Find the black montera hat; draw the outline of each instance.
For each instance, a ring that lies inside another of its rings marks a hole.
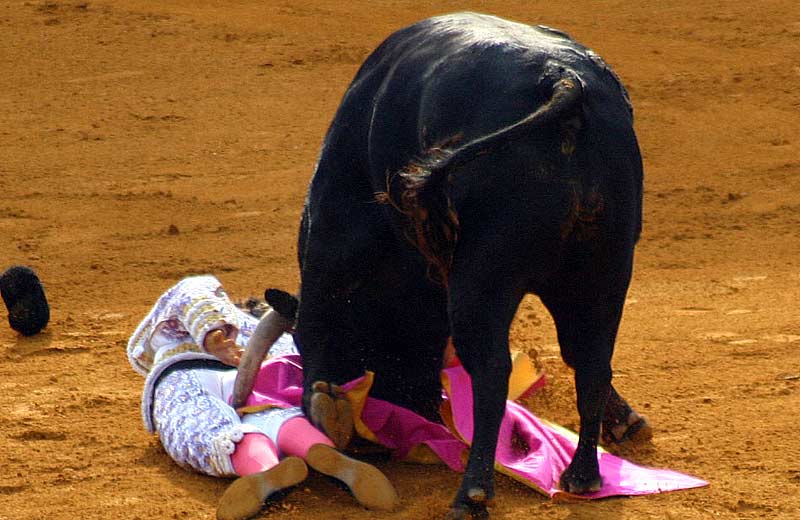
[[[8,318],[10,326],[15,330],[26,336],[34,335],[43,329],[48,323],[50,316],[49,306],[41,282],[33,270],[25,266],[13,266],[6,270],[0,277],[0,293],[9,313]]]

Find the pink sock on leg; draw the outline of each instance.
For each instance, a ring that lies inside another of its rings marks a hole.
[[[305,459],[309,449],[316,444],[322,444],[334,447],[334,443],[326,436],[316,428],[304,417],[294,417],[286,421],[280,428],[277,437],[277,444],[280,451],[283,455],[292,455]]]
[[[279,461],[275,444],[267,436],[260,433],[245,433],[241,441],[236,444],[235,452],[231,455],[231,459],[234,469],[239,476],[244,476],[264,471],[276,465]]]

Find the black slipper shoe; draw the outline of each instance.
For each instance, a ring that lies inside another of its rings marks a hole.
[[[0,293],[9,313],[8,318],[11,328],[26,336],[31,336],[41,331],[48,323],[50,316],[49,306],[45,296],[44,289],[36,273],[30,268],[23,266],[13,266],[6,270],[0,277]]]

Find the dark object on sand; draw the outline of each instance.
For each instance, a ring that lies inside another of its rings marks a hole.
[[[49,307],[42,284],[34,271],[27,266],[12,266],[0,276],[0,293],[9,313],[8,319],[11,327],[25,336],[31,336],[41,331],[48,323],[50,316]]]

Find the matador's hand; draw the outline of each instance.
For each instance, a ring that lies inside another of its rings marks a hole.
[[[206,335],[204,342],[204,348],[206,352],[215,356],[224,363],[230,366],[238,366],[244,349],[238,346],[233,339],[227,338],[224,331],[220,330],[214,330]]]

